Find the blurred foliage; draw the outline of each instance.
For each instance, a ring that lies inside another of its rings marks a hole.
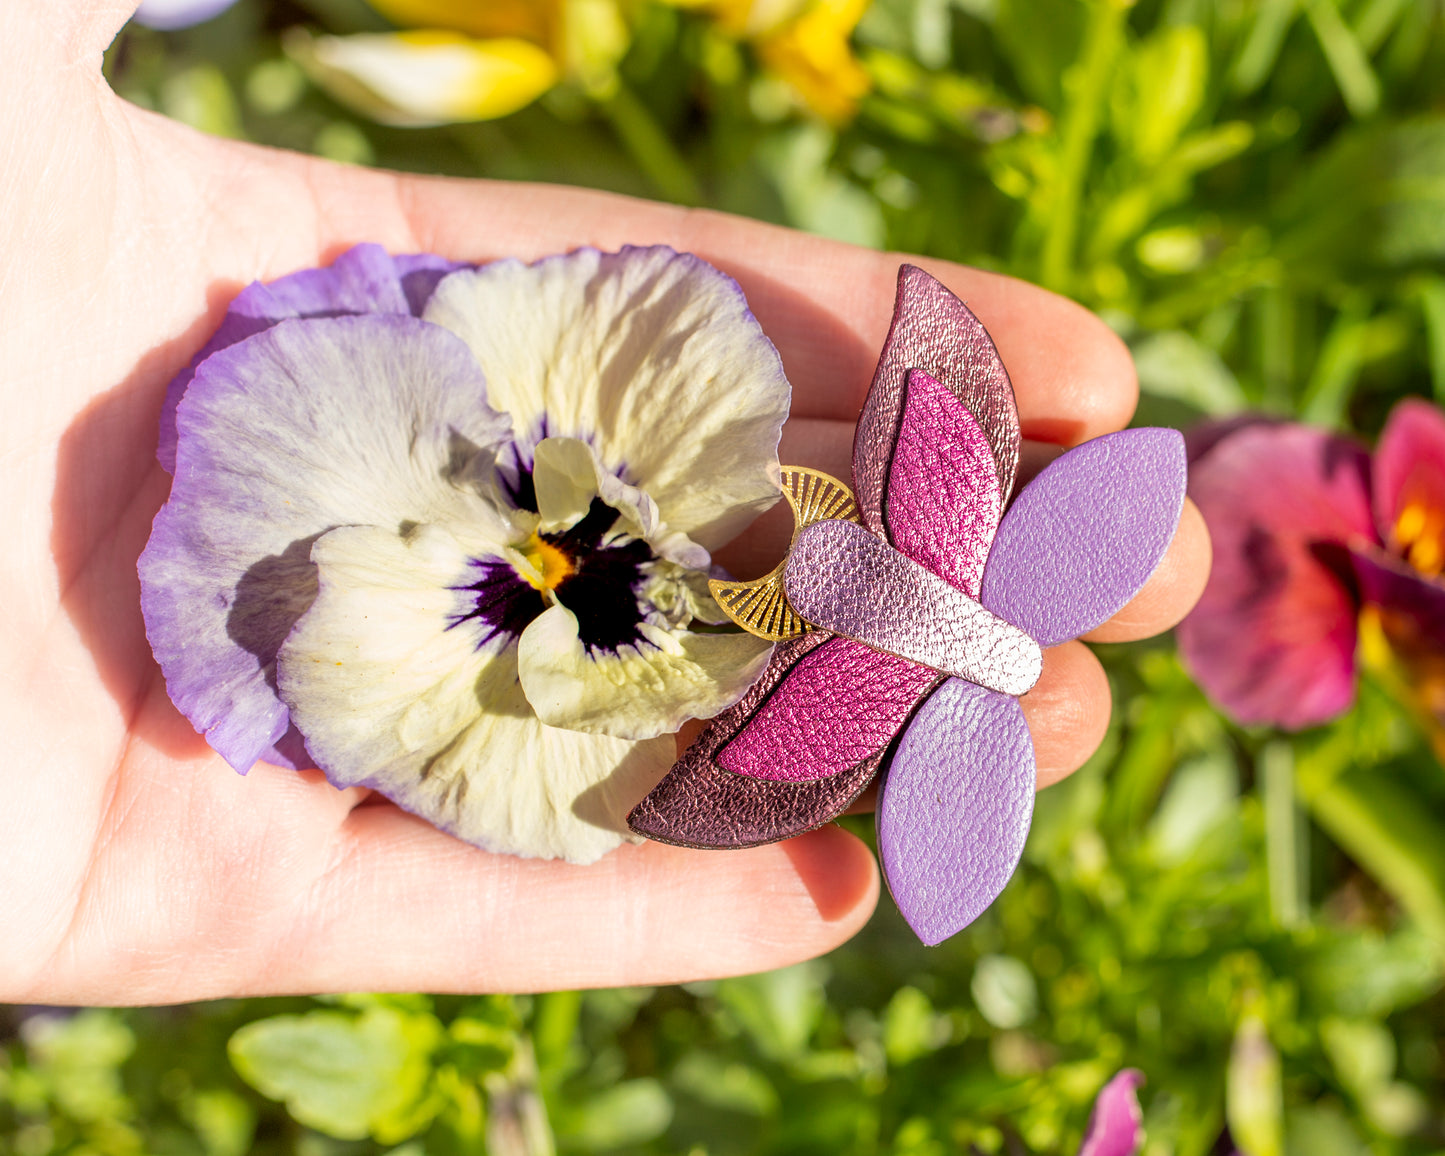
[[[1180,669],[1168,641],[1100,648],[1117,702],[1107,742],[1085,770],[1042,794],[1023,867],[998,903],[972,928],[935,950],[920,947],[887,904],[859,938],[825,960],[765,975],[673,988],[472,999],[411,995],[244,1001],[126,1012],[0,1008],[0,1152],[397,1154],[598,1152],[755,1153],[1074,1153],[1097,1088],[1125,1064],[1146,1071],[1147,1156],[1436,1156],[1445,1151],[1445,777],[1408,713],[1368,678],[1353,713],[1295,738],[1234,728],[1213,711]],[[388,27],[362,0],[243,0],[216,21],[179,33],[127,28],[107,56],[108,75],[122,95],[210,132],[396,169],[572,183],[721,208],[834,236],[982,265],[1043,283],[1098,309],[1133,346],[1144,390],[1139,421],[1174,426],[1252,406],[1372,434],[1402,394],[1445,394],[1445,33],[1437,4],[1419,0],[876,0],[851,41],[868,83],[852,118],[818,119],[756,43],[730,30],[714,6],[626,3],[627,47],[608,86],[563,83],[506,119],[405,130],[370,123],[315,88],[281,43],[288,28],[342,34]]]

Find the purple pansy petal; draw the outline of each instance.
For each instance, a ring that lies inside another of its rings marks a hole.
[[[1078,1156],[1134,1156],[1144,1139],[1143,1116],[1137,1098],[1137,1090],[1144,1082],[1144,1075],[1136,1069],[1125,1069],[1114,1076],[1098,1094]]]
[[[986,558],[1002,512],[1002,497],[992,449],[986,435],[968,409],[948,388],[916,368],[906,375],[904,406],[888,474],[884,514],[889,539],[898,550],[972,597],[977,599]]]
[[[872,780],[889,742],[908,715],[904,711],[869,741],[842,751],[833,732],[815,732],[807,725],[810,705],[806,694],[796,695],[797,711],[775,718],[776,729],[755,722],[779,689],[828,694],[830,672],[858,673],[847,661],[829,662],[840,657],[866,665],[870,652],[857,644],[817,631],[778,644],[764,673],[739,702],[714,719],[657,786],[629,815],[629,826],[640,835],[676,845],[713,848],[740,848],[777,841],[819,827],[841,815]],[[856,703],[863,715],[888,707],[886,701]],[[722,756],[748,731],[730,762],[742,770],[728,769]],[[935,684],[938,676],[914,666],[927,680],[925,690]],[[802,667],[803,660],[817,654],[819,667]],[[833,769],[816,774],[819,759]],[[839,681],[841,695],[848,694],[847,678]],[[911,711],[922,691],[905,704]]]
[[[901,913],[925,944],[935,945],[970,924],[1000,893],[1018,864],[1030,824],[1035,792],[1035,760],[1030,734],[1018,700],[958,679],[949,679],[923,703],[904,733],[887,768],[879,798],[877,820],[879,854],[888,884]]]
[[[736,282],[700,259],[662,246],[626,247],[614,254],[585,248],[529,264],[507,259],[445,278],[423,315],[466,339],[487,378],[490,403],[513,416],[523,458],[546,436],[587,440],[606,469],[647,491],[667,524],[710,551],[733,537],[778,499],[776,446],[788,411],[789,389],[777,351],[763,333]]]
[[[1080,636],[1106,621],[1139,592],[1164,556],[1176,530],[1185,495],[1186,467],[1183,438],[1175,430],[1129,429],[1091,440],[1057,458],[1021,492],[999,526],[984,574],[981,601],[990,610],[1029,633],[1045,648]]]
[[[441,277],[463,266],[429,254],[393,257],[377,244],[360,244],[340,255],[330,266],[299,271],[269,283],[255,282],[243,289],[231,303],[222,324],[190,362],[168,385],[160,421],[158,461],[169,472],[174,472],[176,435],[175,412],[200,364],[213,354],[288,319],[379,313],[420,315]]]
[[[1205,691],[1239,722],[1273,724],[1294,730],[1319,723],[1347,708],[1353,697],[1357,605],[1342,544],[1373,539],[1367,451],[1350,440],[1298,425],[1259,425],[1225,438],[1193,468],[1189,492],[1205,517],[1213,540],[1214,566],[1199,604],[1177,629],[1181,656]]]
[[[136,23],[158,30],[164,31],[182,29],[210,20],[232,6],[237,0],[143,0],[132,17]]]
[[[986,435],[991,446],[1002,500],[1006,502],[1013,486],[1020,448],[1019,420],[1011,383],[989,334],[971,311],[939,281],[917,267],[900,266],[893,321],[855,432],[853,459],[854,486],[863,523],[879,535],[886,534],[883,508],[888,489],[889,460],[903,414],[906,371],[917,368],[946,386],[964,403]]]
[[[1406,399],[1392,409],[1372,459],[1373,502],[1380,539],[1409,559],[1416,568],[1434,575],[1445,569],[1445,412],[1420,399]]]
[[[509,421],[486,407],[484,380],[464,345],[452,335],[409,317],[375,316],[289,321],[213,355],[199,370],[178,412],[179,443],[175,482],[139,564],[148,637],[165,674],[171,699],[231,765],[242,772],[288,732],[289,714],[274,692],[276,651],[316,593],[310,546],[319,535],[340,524],[370,523],[394,530],[404,523],[459,519],[482,528],[500,520],[492,506],[455,482],[472,458],[510,439]]]

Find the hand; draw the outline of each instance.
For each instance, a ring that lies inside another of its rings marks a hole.
[[[0,716],[10,743],[0,783],[0,1001],[143,1004],[255,993],[352,990],[521,990],[672,981],[775,967],[834,948],[866,921],[878,894],[877,873],[864,845],[837,827],[750,852],[694,852],[656,844],[625,847],[590,868],[485,855],[363,791],[335,791],[319,775],[258,767],[244,779],[229,771],[172,707],[142,631],[135,563],[170,481],[153,460],[163,386],[199,347],[242,285],[327,261],[359,240],[473,261],[653,241],[696,253],[739,278],[797,391],[781,457],[847,476],[851,430],[889,320],[898,259],[724,216],[575,190],[401,177],[205,137],[120,101],[102,81],[99,56],[134,6],[122,0],[9,0],[0,7],[0,359],[6,382],[0,404],[5,540]],[[1026,438],[1070,444],[1123,426],[1135,405],[1135,381],[1126,351],[1101,323],[1069,302],[1008,278],[926,262],[989,326],[1015,381]],[[1110,710],[1107,682],[1087,647],[1073,643],[1049,651],[1042,683],[1024,699],[1044,784],[1077,768],[1101,740]],[[1138,638],[1168,627],[1195,601],[1207,571],[1208,537],[1190,507],[1168,559],[1144,593],[1096,637]],[[787,520],[770,517],[729,561],[755,573],[780,553]]]

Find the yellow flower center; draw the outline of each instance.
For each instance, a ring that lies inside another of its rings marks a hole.
[[[542,539],[534,532],[521,550],[522,554],[541,574],[541,581],[528,574],[522,575],[528,583],[538,590],[553,590],[566,578],[575,572],[576,568],[572,558],[560,548]]]
[[[1398,546],[1411,566],[1423,575],[1437,577],[1445,568],[1445,510],[1429,507],[1418,501],[1410,501],[1402,510],[1395,526],[1395,536]]]

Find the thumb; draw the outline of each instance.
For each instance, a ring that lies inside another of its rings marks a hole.
[[[81,70],[99,77],[102,54],[137,7],[138,0],[6,0],[0,7],[0,78],[0,86],[7,88],[23,83],[33,83],[48,76],[52,85],[56,69]]]

